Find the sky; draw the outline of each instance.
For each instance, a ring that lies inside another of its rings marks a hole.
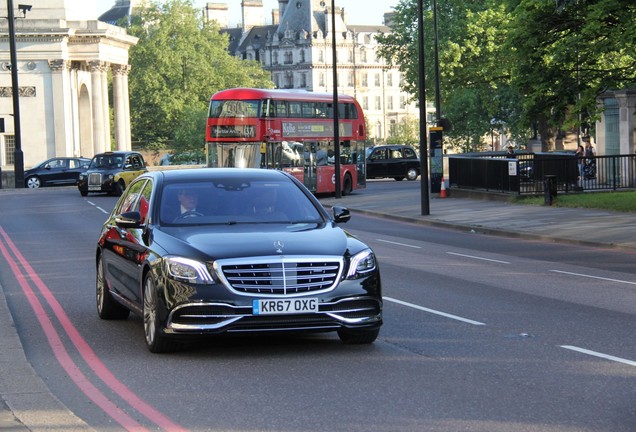
[[[340,7],[344,7],[348,17],[347,24],[356,24],[379,25],[383,24],[383,13],[392,11],[392,7],[398,4],[399,0],[335,0],[336,8]],[[240,22],[241,12],[241,0],[210,0],[208,1],[228,4],[230,26],[234,26]],[[97,0],[97,10],[98,16],[110,9],[116,2],[116,0]],[[269,17],[269,11],[278,7],[278,0],[263,0],[263,3],[266,17]],[[193,0],[193,4],[198,7],[204,7],[208,0]],[[329,6],[331,4],[331,0],[326,0]]]

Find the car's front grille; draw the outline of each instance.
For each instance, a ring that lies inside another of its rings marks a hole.
[[[342,258],[324,257],[294,258],[268,257],[266,259],[256,260],[250,259],[224,260],[216,263],[217,270],[223,279],[226,285],[239,294],[267,296],[290,296],[311,293],[325,292],[335,288],[341,276],[343,265]]]
[[[101,174],[99,173],[90,173],[88,177],[88,185],[91,186],[101,186],[102,184]]]

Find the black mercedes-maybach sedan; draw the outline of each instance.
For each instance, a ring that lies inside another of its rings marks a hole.
[[[365,244],[337,226],[351,218],[348,209],[334,206],[332,216],[298,180],[282,171],[259,169],[201,169],[146,172],[135,179],[120,198],[101,231],[96,250],[96,297],[98,314],[103,319],[126,319],[130,311],[143,317],[145,341],[150,352],[170,351],[180,339],[213,334],[336,331],[343,343],[366,344],[376,341],[382,321],[382,305],[380,272],[373,251]]]

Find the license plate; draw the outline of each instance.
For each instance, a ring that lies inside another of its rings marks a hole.
[[[253,315],[266,315],[270,314],[274,315],[291,314],[314,313],[318,313],[318,299],[314,298],[307,298],[303,299],[277,299],[253,300]]]
[[[101,185],[97,185],[99,186],[90,186],[89,185],[88,190],[93,191],[101,191]]]

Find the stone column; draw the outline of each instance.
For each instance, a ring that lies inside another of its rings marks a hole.
[[[127,65],[113,65],[112,69],[113,73],[113,94],[115,139],[118,150],[131,150],[130,124],[129,99],[128,90],[128,73],[131,67]]]
[[[71,100],[72,94],[71,90],[70,69],[70,62],[62,59],[48,61],[51,72],[51,81],[52,103],[53,117],[54,121],[50,122],[50,127],[53,129],[47,131],[45,135],[54,137],[53,142],[47,142],[47,157],[51,155],[60,156],[70,156],[74,155],[73,130],[74,120]]]
[[[619,103],[619,122],[620,148],[621,154],[630,154],[636,152],[636,145],[634,136],[636,133],[636,114],[633,113],[636,111],[636,90],[630,89],[625,90],[620,90],[615,92],[615,95]]]
[[[104,103],[103,96],[103,91],[104,67],[105,63],[100,61],[90,61],[88,64],[91,74],[91,97],[92,111],[94,152],[98,153],[110,150],[107,146],[105,140],[104,110],[105,102],[107,108],[107,99]]]
[[[101,65],[103,66],[102,70],[103,70],[101,83],[102,85],[102,101],[103,105],[104,127],[104,140],[105,146],[107,151],[111,149],[111,135],[110,114],[109,105],[108,82],[108,76],[107,72],[110,64],[105,62]]]

